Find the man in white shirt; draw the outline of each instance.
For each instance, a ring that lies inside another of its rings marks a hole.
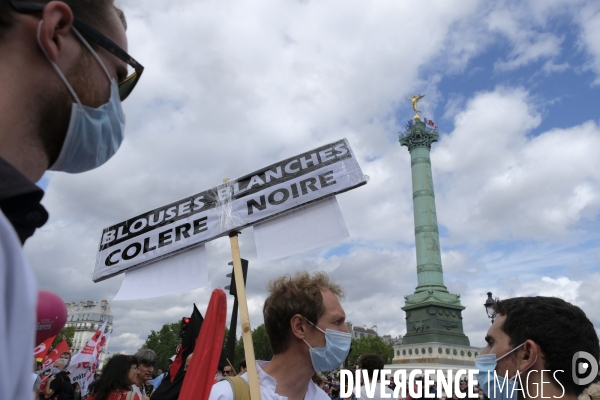
[[[384,360],[377,354],[369,354],[361,356],[359,364],[359,369],[366,370],[369,378],[369,382],[365,382],[360,388],[360,399],[373,399],[378,400],[383,399],[382,392],[390,395],[386,398],[393,398],[393,390],[381,383],[379,374],[384,367]],[[375,370],[378,370],[377,377],[379,379],[374,379]],[[356,397],[359,398],[358,393],[355,393]]]
[[[258,361],[257,366],[262,400],[329,400],[328,395],[314,384],[311,379],[315,372],[327,371],[340,367],[349,352],[351,338],[345,323],[345,313],[339,301],[343,296],[343,291],[340,286],[331,282],[327,274],[320,272],[310,275],[306,272],[299,272],[293,278],[288,275],[271,281],[268,286],[269,294],[263,307],[264,323],[274,355],[270,362]],[[227,380],[213,385],[209,400],[234,400],[231,385]],[[248,381],[248,376],[246,372],[241,377]]]

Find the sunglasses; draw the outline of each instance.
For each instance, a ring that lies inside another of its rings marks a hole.
[[[134,69],[133,73],[118,83],[120,101],[125,100],[132,91],[139,80],[144,69],[144,67],[140,64],[127,53],[108,38],[97,30],[77,17],[74,17],[73,25],[85,36],[98,45],[111,53],[115,56],[123,61]],[[45,4],[33,3],[10,0],[11,5],[18,13],[36,13],[41,12],[45,9]]]
[[[234,373],[231,371],[229,371],[225,370],[224,372],[223,370],[223,375],[230,374]]]

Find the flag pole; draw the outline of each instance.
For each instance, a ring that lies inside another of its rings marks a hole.
[[[229,233],[232,256],[234,278],[236,286],[239,309],[243,343],[247,367],[248,379],[251,400],[261,400],[260,388],[255,358],[255,354],[252,339],[252,333],[247,302],[243,272],[239,247],[238,236],[239,232],[235,231]],[[230,179],[226,178],[222,182],[226,182]]]

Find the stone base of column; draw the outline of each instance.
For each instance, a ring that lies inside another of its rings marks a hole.
[[[431,290],[430,291],[413,294],[405,297],[406,303],[402,308],[406,313],[407,334],[403,338],[403,344],[414,344],[436,342],[466,346],[470,345],[469,338],[464,334],[462,320],[462,312],[464,309],[460,302],[460,296],[449,293],[439,292]]]

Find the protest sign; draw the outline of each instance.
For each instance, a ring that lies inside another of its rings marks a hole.
[[[290,211],[297,208],[365,184],[365,178],[346,139],[342,139],[269,166],[240,178],[226,182],[216,187],[140,215],[104,229],[101,239],[93,280],[97,282],[175,254]]]
[[[98,361],[101,353],[107,343],[110,333],[104,333],[107,321],[102,325],[88,341],[83,349],[72,357],[71,362],[68,368],[72,385],[78,383],[80,387],[82,397],[87,395],[89,387],[93,380],[94,374],[98,365]]]

